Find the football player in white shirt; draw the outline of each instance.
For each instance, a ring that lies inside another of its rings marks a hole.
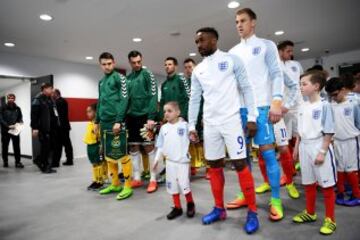
[[[359,182],[357,174],[360,164],[360,143],[359,145],[360,137],[360,105],[356,102],[352,101],[347,98],[347,90],[343,81],[338,78],[332,78],[327,81],[325,89],[332,100],[331,105],[334,113],[335,123],[334,148],[335,152],[335,157],[337,161],[337,174],[338,178],[336,203],[340,205],[355,206],[360,206],[360,197]],[[345,188],[344,186],[345,178],[352,188],[352,196],[349,200],[345,200],[344,196]]]
[[[295,223],[304,223],[316,221],[317,217],[315,209],[317,186],[321,187],[324,196],[325,210],[325,220],[319,232],[326,235],[332,234],[336,229],[335,216],[335,196],[334,187],[336,183],[336,166],[334,154],[331,143],[332,137],[335,132],[334,119],[332,110],[330,104],[326,101],[321,100],[320,93],[326,82],[326,79],[322,73],[318,71],[310,71],[302,75],[300,86],[302,95],[307,97],[308,100],[302,103],[299,108],[298,115],[298,135],[294,152],[294,157],[299,155],[301,167],[302,183],[305,187],[306,209],[292,218]]]
[[[184,193],[187,203],[187,217],[192,218],[195,214],[195,207],[190,187],[190,159],[188,155],[189,143],[190,143],[189,138],[188,124],[182,119],[180,119],[180,112],[179,103],[171,101],[164,105],[164,116],[167,122],[167,123],[162,126],[159,133],[156,146],[157,146],[157,151],[154,164],[153,169],[156,170],[158,163],[166,158],[166,185],[168,193],[172,195],[174,204],[172,211],[166,216],[170,220],[174,219],[183,214],[180,198],[180,193]]]
[[[236,27],[241,38],[241,42],[232,48],[229,53],[233,54],[240,58],[244,63],[250,81],[254,89],[259,115],[256,120],[257,132],[254,138],[255,144],[259,145],[261,154],[266,163],[266,167],[271,189],[271,195],[269,217],[271,220],[276,221],[283,219],[284,215],[280,195],[280,171],[279,164],[276,158],[274,146],[275,139],[273,125],[281,119],[282,115],[282,105],[284,82],[280,61],[276,45],[272,41],[260,38],[255,35],[256,20],[257,18],[256,14],[249,8],[245,8],[238,11],[236,15]]]
[[[253,177],[246,161],[246,146],[240,118],[239,110],[241,105],[240,96],[243,96],[245,100],[245,105],[249,110],[247,128],[251,137],[256,133],[256,126],[255,121],[258,114],[253,89],[247,77],[246,71],[241,61],[238,57],[222,51],[217,48],[218,32],[213,28],[201,28],[196,33],[195,41],[199,52],[204,58],[201,63],[197,65],[192,74],[191,95],[189,103],[189,121],[190,137],[192,141],[197,142],[198,136],[195,127],[198,117],[201,99],[201,94],[204,99],[203,114],[204,130],[204,141],[205,157],[209,165],[210,183],[215,203],[213,210],[202,218],[203,224],[209,224],[226,218],[226,211],[224,208],[224,190],[225,178],[223,169],[225,165],[224,159],[225,155],[225,146],[235,168],[238,176],[240,186],[242,190],[248,205],[248,214],[244,229],[248,234],[254,233],[259,227]]]

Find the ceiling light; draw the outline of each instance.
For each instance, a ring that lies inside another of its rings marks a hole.
[[[197,55],[196,53],[189,53],[189,56],[193,57]]]
[[[6,42],[5,44],[4,42],[4,46],[9,47],[15,47],[15,44],[10,42]]]
[[[284,33],[284,31],[280,30],[281,31],[277,31],[273,34],[280,36],[278,35],[283,35]]]
[[[53,17],[47,14],[43,14],[39,16],[41,20],[46,21],[50,21],[54,18]]]
[[[133,38],[133,42],[141,42],[143,40],[140,38]]]
[[[303,52],[307,52],[311,49],[309,48],[302,48],[301,51]]]
[[[227,6],[228,6],[228,8],[232,9],[236,8],[240,6],[240,3],[236,1],[233,1],[229,2]]]
[[[86,56],[85,59],[88,60],[93,60],[93,57],[91,56]]]

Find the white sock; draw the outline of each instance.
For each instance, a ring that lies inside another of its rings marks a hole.
[[[156,173],[153,169],[154,162],[155,158],[155,152],[156,154],[155,150],[152,150],[152,151],[148,153],[148,155],[150,166],[150,181],[156,181]]]
[[[141,160],[142,162],[142,157],[139,151],[135,152],[130,152],[132,162],[133,170],[133,179],[138,181],[141,180],[140,166]]]

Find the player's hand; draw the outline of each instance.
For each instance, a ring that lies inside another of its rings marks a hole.
[[[255,122],[248,122],[246,126],[247,132],[247,136],[249,137],[253,137],[255,136],[257,131],[257,127]]]
[[[196,143],[200,142],[199,141],[199,137],[197,133],[197,131],[193,130],[194,131],[190,131],[189,134],[189,135],[191,142]]]
[[[121,124],[119,123],[115,123],[113,126],[113,130],[112,128],[114,135],[119,135],[120,133],[121,128]]]
[[[32,130],[32,136],[35,138],[37,138],[39,134],[39,130]]]
[[[10,124],[9,129],[15,129],[17,127],[15,125],[11,125]]]
[[[299,154],[298,148],[294,148],[293,153],[293,158],[294,162],[297,162],[298,160],[298,152]]]
[[[272,123],[276,123],[279,122],[282,116],[282,111],[281,107],[282,105],[282,101],[280,100],[273,100],[271,104],[270,110],[269,113],[269,118]]]
[[[283,106],[281,107],[282,115],[286,115],[284,114],[288,113],[289,109]]]
[[[155,121],[151,120],[147,120],[146,127],[147,129],[151,130],[155,127],[156,123]]]
[[[318,154],[315,160],[315,165],[319,165],[323,164],[325,159],[325,155],[322,153],[318,153]]]
[[[94,130],[93,130],[95,135],[98,135],[99,133],[99,124],[94,124]]]

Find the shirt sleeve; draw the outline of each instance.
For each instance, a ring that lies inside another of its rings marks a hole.
[[[41,108],[40,103],[38,99],[34,99],[31,106],[31,121],[30,125],[32,129],[37,130],[38,130],[40,126],[39,127],[39,123]]]
[[[321,131],[325,134],[334,134],[335,132],[335,128],[333,112],[331,106],[328,102],[325,102],[323,106],[322,122],[321,120],[323,131]]]
[[[202,88],[200,83],[194,72],[193,71],[191,78],[191,94],[189,102],[188,118],[189,122],[189,131],[194,131],[197,121],[199,113],[202,92]]]
[[[4,108],[2,107],[0,107],[0,123],[3,127],[8,128],[8,125],[6,121],[4,120],[3,115]]]
[[[148,84],[149,89],[148,90],[150,94],[149,104],[148,113],[148,119],[153,120],[155,120],[157,115],[157,104],[158,96],[157,81],[153,73],[148,70],[146,70],[145,73],[145,77],[147,82],[151,84]]]
[[[120,99],[121,99],[117,105],[116,104],[117,111],[116,123],[120,123],[124,122],[128,106],[128,89],[126,77],[120,74],[119,75],[119,80],[118,78],[120,89],[119,93],[120,95]]]
[[[360,130],[360,105],[358,104],[354,104],[354,121],[356,128]]]
[[[283,75],[284,76],[284,80],[285,86],[289,89],[288,93],[284,106],[285,107],[288,109],[296,105],[297,101],[299,97],[300,92],[300,88],[298,83],[295,79],[291,79],[285,71]]]
[[[249,80],[247,76],[247,73],[244,65],[242,61],[237,56],[233,55],[230,56],[232,57],[234,64],[234,71],[235,77],[241,93],[245,102],[245,106],[248,110],[248,121],[251,122],[255,122],[258,115],[257,106],[253,89],[253,87]]]
[[[15,122],[19,123],[23,123],[23,117],[22,112],[20,107],[18,107],[18,111],[19,111],[17,119],[17,121]]]
[[[95,123],[98,124],[99,124],[100,120],[100,116],[99,112],[101,111],[99,111],[100,107],[99,109],[100,103],[100,96],[101,98],[100,89],[100,83],[102,82],[99,82],[98,87],[98,98],[96,110]]]
[[[164,84],[166,84],[166,82],[164,82],[161,86],[161,96],[159,106],[159,110],[158,115],[159,121],[162,121],[164,117],[164,112],[163,110],[165,102],[164,99],[164,94],[163,94],[164,92],[163,87],[164,89]]]
[[[180,88],[179,88],[181,92],[180,93],[180,100],[181,116],[183,118],[186,120],[188,120],[188,109],[190,94],[190,89],[188,83],[188,82],[185,77],[181,76],[179,76]]]
[[[284,85],[283,74],[282,70],[280,66],[280,59],[276,45],[271,41],[267,40],[265,40],[266,50],[265,57],[265,61],[268,68],[270,78],[272,82],[272,95],[273,99],[277,99],[281,100],[283,97]]]

